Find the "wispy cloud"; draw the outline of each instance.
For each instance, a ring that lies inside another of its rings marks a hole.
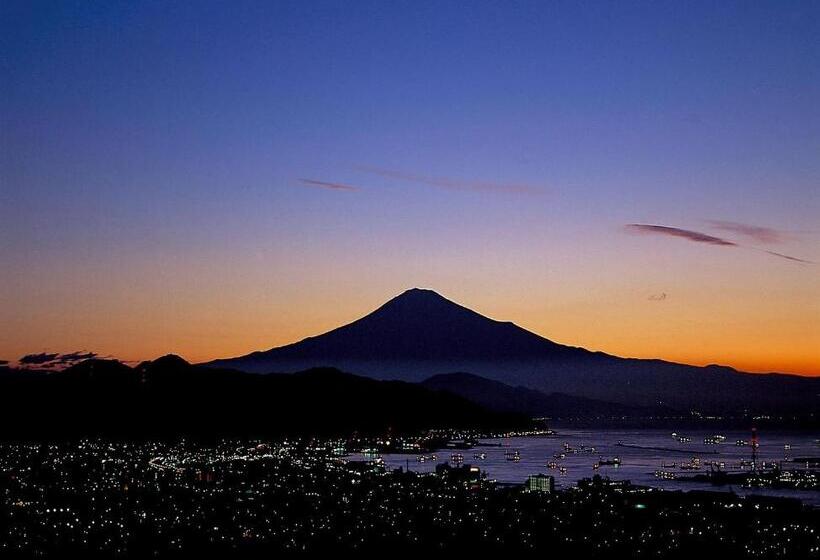
[[[18,363],[23,367],[29,367],[34,366],[46,368],[60,368],[67,367],[85,360],[95,358],[99,355],[95,352],[77,351],[66,353],[47,353],[47,352],[27,354],[18,359]]]
[[[23,356],[18,360],[20,364],[25,365],[40,365],[55,361],[54,360],[60,355],[57,353],[36,353],[34,354],[28,354]]]
[[[664,292],[661,293],[649,295],[648,300],[650,301],[654,301],[658,302],[666,300],[668,296],[668,294]]]
[[[627,230],[635,233],[663,235],[683,238],[695,242],[721,246],[737,246],[737,244],[731,241],[699,232],[667,226],[646,224],[626,224]]]
[[[504,183],[468,180],[464,180],[445,177],[425,175],[369,166],[357,166],[356,169],[361,172],[401,181],[417,183],[444,189],[469,191],[500,192],[514,194],[538,194],[544,192],[540,188],[530,185],[514,183]]]
[[[305,185],[320,188],[331,190],[346,191],[357,191],[361,190],[359,187],[347,184],[332,182],[322,181],[304,178],[299,178],[298,181]]]
[[[799,258],[772,251],[768,250],[764,250],[764,252],[770,255],[797,262],[801,263],[810,264],[817,264],[812,261]]]
[[[775,244],[784,242],[788,236],[783,232],[772,228],[722,220],[707,220],[706,222],[716,229],[737,234],[747,238],[753,241],[765,244]]]
[[[60,363],[65,364],[69,364],[90,359],[96,358],[98,354],[94,352],[85,352],[78,351],[60,355],[57,359]]]
[[[718,246],[733,247],[743,247],[763,252],[773,256],[799,263],[808,264],[816,264],[811,261],[776,252],[755,247],[741,245],[733,241],[700,232],[667,226],[648,224],[628,224],[624,227],[629,231],[642,234],[659,235],[669,236],[682,238],[690,241]]]

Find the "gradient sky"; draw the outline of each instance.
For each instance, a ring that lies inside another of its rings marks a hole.
[[[193,361],[236,355],[297,340],[357,318],[410,286],[427,287],[493,318],[513,321],[553,340],[621,355],[820,375],[820,160],[820,3],[816,2],[192,2],[5,2],[0,7],[0,358],[14,361],[27,352],[86,350],[135,361],[174,351]]]

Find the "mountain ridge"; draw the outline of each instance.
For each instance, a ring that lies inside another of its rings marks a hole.
[[[465,372],[456,372],[435,375],[423,381],[421,385],[434,390],[450,392],[489,409],[501,412],[520,413],[535,417],[566,418],[625,417],[682,415],[680,411],[668,409],[629,406],[556,392],[548,394],[521,386],[513,386]]]
[[[37,437],[52,439],[94,436],[165,437],[193,436],[210,438],[224,436],[332,435],[347,436],[355,432],[381,434],[393,430],[412,432],[445,426],[491,429],[529,426],[529,420],[523,415],[490,410],[455,394],[397,381],[380,381],[332,369],[315,369],[289,374],[262,375],[193,365],[178,356],[170,355],[132,367],[115,360],[90,359],[62,370],[45,373],[20,370],[14,375],[0,375],[0,393],[8,397],[0,410],[0,439]]]

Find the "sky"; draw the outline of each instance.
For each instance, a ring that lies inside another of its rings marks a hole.
[[[13,362],[30,353],[90,353],[137,361],[173,352],[193,361],[232,356],[293,342],[356,319],[410,287],[426,287],[492,318],[509,320],[558,342],[634,357],[654,357],[695,364],[720,363],[755,372],[778,371],[820,376],[820,22],[819,2],[280,2],[41,2],[6,0],[0,7],[0,358]]]

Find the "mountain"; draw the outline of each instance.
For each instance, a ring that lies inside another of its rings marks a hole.
[[[292,374],[261,375],[192,365],[177,356],[167,356],[132,368],[114,360],[91,359],[59,372],[45,373],[16,370],[14,374],[0,375],[0,393],[5,397],[0,412],[0,438],[60,438],[86,436],[175,437],[182,435],[213,437],[224,435],[258,436],[279,435],[349,435],[355,431],[381,434],[388,430],[403,431],[445,426],[497,428],[527,425],[528,421],[524,416],[494,412],[452,394],[398,381],[379,381],[327,368],[309,370]]]
[[[674,410],[631,406],[559,393],[548,394],[521,386],[514,387],[503,383],[467,373],[436,374],[420,384],[432,390],[449,392],[492,410],[503,412],[526,414],[531,417],[569,418],[630,417],[649,416],[655,414],[669,415],[678,412]]]
[[[229,360],[218,360],[212,365],[229,364],[263,373],[270,369],[270,364],[290,360],[297,362],[305,360],[311,363],[325,359],[333,361],[344,360],[368,361],[373,360],[419,360],[428,361],[486,359],[508,359],[541,355],[545,352],[560,354],[572,354],[585,351],[556,344],[509,322],[494,321],[455,303],[430,290],[412,289],[394,298],[367,316],[317,337],[311,337],[297,343]]]
[[[511,323],[493,320],[455,303],[430,290],[411,289],[389,301],[365,317],[324,334],[281,347],[205,364],[211,367],[225,367],[251,372],[293,372],[314,367],[330,366],[375,378],[419,382],[435,374],[457,371],[467,372],[514,386],[520,386],[546,393],[561,393],[633,406],[668,407],[717,414],[744,412],[790,414],[798,412],[814,413],[820,409],[820,379],[778,374],[746,374],[727,367],[715,366],[699,367],[656,360],[622,358],[556,343]]]
[[[448,300],[435,292],[416,288],[406,291],[363,318],[319,336],[307,338],[297,343],[232,359],[214,361],[206,365],[221,367],[227,366],[242,370],[263,373],[270,371],[293,371],[319,365],[351,364],[353,371],[420,382],[429,375],[428,370],[446,364],[538,359],[547,355],[558,359],[588,354],[586,350],[557,344],[508,322],[495,321]]]

